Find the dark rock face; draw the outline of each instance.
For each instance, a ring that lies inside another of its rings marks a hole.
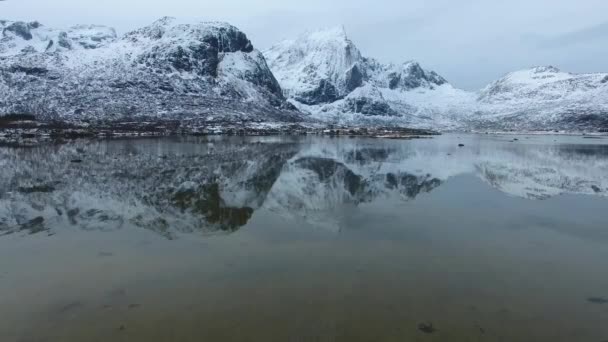
[[[232,27],[220,27],[216,30],[209,32],[196,30],[184,25],[182,29],[187,32],[190,30],[190,33],[195,39],[190,40],[187,45],[174,45],[171,40],[166,44],[159,44],[146,53],[139,57],[138,62],[143,65],[157,69],[165,69],[172,66],[176,71],[193,72],[200,76],[206,76],[217,77],[218,73],[217,69],[220,62],[220,53],[228,53],[239,52],[249,53],[253,51],[253,46],[245,34]],[[136,38],[138,34],[150,37],[155,40],[159,40],[165,36],[166,32],[153,26],[146,31],[136,31],[128,35],[132,38]],[[158,58],[164,55],[164,58]]]
[[[345,107],[349,111],[353,113],[357,113],[370,116],[395,116],[399,114],[396,111],[392,109],[388,103],[368,98],[363,97],[361,98],[350,98],[346,100]]]
[[[218,51],[223,53],[230,52],[234,52],[239,51],[247,53],[251,52],[254,50],[253,46],[251,42],[243,32],[233,29],[224,28],[220,28],[218,34],[208,37],[204,41],[211,46],[217,48]]]
[[[161,45],[156,46],[150,51],[139,57],[138,62],[143,65],[157,69],[172,67],[177,71],[192,72],[200,76],[206,76],[217,77],[217,68],[220,62],[219,54],[239,51],[244,52],[249,52],[253,51],[253,46],[244,33],[224,29],[217,35],[206,35],[199,41],[195,40],[191,41],[189,45],[185,46],[179,45],[171,48],[166,52],[168,46]],[[164,58],[158,58],[164,54]]]
[[[392,74],[389,80],[389,88],[394,89],[400,87],[407,90],[415,89],[422,86],[426,83],[429,83],[433,85],[440,85],[445,84],[448,82],[436,73],[431,71],[427,73],[418,63],[410,63],[403,72],[399,75]]]
[[[589,127],[593,127],[597,130],[608,129],[608,112],[594,111],[583,112],[573,111],[569,111],[561,114],[558,121],[554,123],[554,126],[559,129],[569,129],[578,128],[582,130]]]
[[[339,99],[340,97],[336,88],[330,81],[326,80],[321,80],[319,86],[315,89],[311,91],[303,93],[298,95],[296,99],[297,101],[308,105],[312,105],[326,103],[330,103],[335,101]]]
[[[389,88],[393,90],[397,88],[399,85],[401,81],[401,74],[397,73],[390,73],[388,76],[389,84]]]
[[[41,67],[31,67],[15,65],[8,69],[9,72],[16,73],[23,73],[30,76],[37,76],[41,77],[46,75],[48,72],[47,68]]]
[[[67,33],[63,32],[59,34],[58,45],[62,47],[67,49],[71,49],[72,47],[71,43],[68,38],[67,35]]]
[[[438,74],[434,71],[429,72],[431,73],[425,74],[427,75],[427,79],[428,81],[437,85],[441,85],[446,84],[449,82],[447,80]]]
[[[347,71],[346,80],[346,89],[350,92],[361,86],[362,86],[364,79],[364,75],[357,64],[355,64],[352,68]]]
[[[23,22],[16,22],[4,28],[3,33],[4,36],[6,36],[8,31],[26,40],[31,40],[33,37],[31,33],[31,28],[33,28],[31,25]],[[37,25],[39,26],[38,22]]]
[[[601,81],[602,84],[608,83],[608,76],[604,77]]]
[[[282,89],[279,83],[266,64],[264,60],[258,62],[254,61],[252,57],[248,55],[244,55],[244,58],[252,65],[256,65],[255,69],[249,72],[245,73],[242,77],[246,80],[269,91],[271,94],[275,95],[277,99],[283,100]],[[283,101],[278,101],[274,104],[277,106],[285,106],[286,109],[293,105]]]
[[[422,70],[419,65],[415,64],[415,65],[408,67],[407,73],[403,73],[400,80],[399,84],[401,88],[408,89],[414,89],[420,87],[422,84],[423,80],[427,80],[423,70]]]

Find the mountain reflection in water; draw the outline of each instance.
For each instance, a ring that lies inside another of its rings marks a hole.
[[[277,137],[269,138],[176,138],[94,141],[83,141],[25,149],[0,148],[0,165],[3,175],[0,180],[0,235],[17,233],[30,234],[42,233],[53,234],[65,227],[76,227],[83,230],[113,230],[132,227],[147,229],[171,239],[182,233],[205,233],[233,232],[246,225],[257,210],[264,208],[275,214],[339,231],[342,223],[334,214],[340,208],[347,206],[352,208],[384,198],[407,202],[436,189],[457,175],[474,174],[484,182],[507,195],[533,200],[541,200],[565,193],[604,196],[608,195],[608,145],[602,143],[606,140],[586,141],[580,137],[562,138],[557,143],[550,137],[533,137],[515,142],[508,137],[444,136],[430,140],[402,141],[384,140]],[[466,147],[458,148],[458,142],[464,142]]]

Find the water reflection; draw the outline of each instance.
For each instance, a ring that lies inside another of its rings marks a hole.
[[[603,140],[585,141],[580,138],[559,138],[535,137],[517,142],[498,137],[444,136],[430,140],[408,141],[308,138],[206,138],[99,141],[81,141],[67,144],[42,146],[31,149],[0,149],[0,166],[3,170],[0,182],[0,234],[53,234],[67,226],[85,230],[115,230],[129,227],[148,229],[171,239],[183,233],[205,233],[233,232],[246,225],[257,210],[263,208],[281,216],[305,221],[314,225],[339,230],[342,222],[337,212],[384,198],[407,202],[433,191],[458,175],[473,174],[485,183],[507,195],[533,200],[544,200],[564,193],[603,196],[608,195],[608,147]],[[457,147],[463,141],[466,147]]]

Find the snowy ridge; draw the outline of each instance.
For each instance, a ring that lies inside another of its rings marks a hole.
[[[580,74],[567,73],[551,66],[546,67],[537,67],[508,74],[503,78],[494,82],[480,92],[479,99],[479,107],[481,112],[485,114],[480,119],[472,122],[470,126],[501,126],[508,129],[544,129],[579,130],[608,129],[608,73]]]
[[[161,119],[195,119],[203,121],[294,121],[302,119],[284,99],[280,86],[268,68],[263,56],[257,51],[244,33],[227,23],[205,22],[185,23],[173,18],[165,17],[146,27],[136,30],[118,38],[113,29],[97,26],[77,26],[64,31],[47,28],[38,23],[3,22],[3,35],[0,43],[0,87],[0,113],[31,113],[39,116],[72,120],[92,119],[117,120],[150,117]]]

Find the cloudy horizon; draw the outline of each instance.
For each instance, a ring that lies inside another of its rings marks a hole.
[[[157,0],[132,0],[126,5],[124,1],[107,0],[103,3],[87,0],[0,0],[0,19],[17,20],[35,20],[52,27],[66,27],[77,24],[98,24],[115,27],[120,34],[145,25],[163,16],[188,17],[229,22],[243,30],[260,50],[266,49],[282,39],[293,38],[305,31],[344,24],[349,36],[365,56],[393,63],[416,60],[426,68],[434,70],[449,80],[454,86],[470,90],[479,89],[508,72],[538,65],[554,65],[569,72],[608,72],[608,24],[605,14],[608,10],[608,2],[601,0],[582,0],[577,3],[564,0],[515,0],[508,3],[489,3],[485,0],[464,0],[457,2],[445,0],[422,1],[378,0],[374,2],[359,0],[339,0],[332,2],[312,0],[305,5],[295,1],[228,0],[217,2],[186,0],[174,0],[170,3]]]

